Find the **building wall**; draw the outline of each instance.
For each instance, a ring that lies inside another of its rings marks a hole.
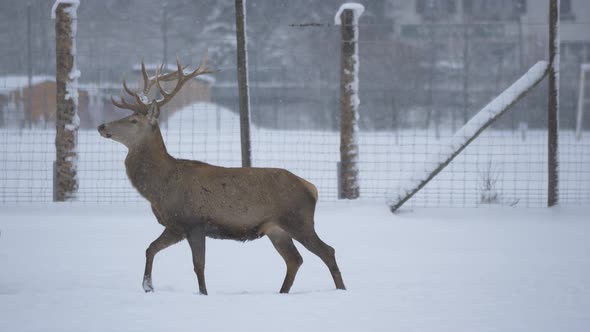
[[[590,41],[590,34],[587,27],[580,23],[588,23],[590,20],[590,1],[586,0],[561,0],[562,2],[569,1],[570,13],[562,11],[561,16],[560,29],[561,40],[566,42],[571,41]],[[545,25],[548,19],[548,15],[549,0],[528,0],[527,9],[527,14],[523,18],[523,22],[533,25],[541,23]],[[546,35],[546,31],[542,32],[538,31],[539,34]],[[546,26],[538,29],[546,30]]]
[[[446,23],[451,24],[463,23],[464,0],[393,0],[386,7],[389,16],[394,18],[394,22],[398,25],[411,24],[436,23],[442,24]],[[561,19],[561,36],[563,41],[590,41],[590,35],[587,28],[580,24],[590,22],[590,1],[586,0],[562,0],[562,2],[569,2],[569,12],[562,12]],[[528,26],[527,31],[534,35],[546,36],[547,27],[542,25],[547,23],[548,18],[547,16],[549,4],[549,0],[521,0],[525,1],[526,11],[521,17],[523,25]],[[418,1],[432,1],[436,3],[442,3],[446,1],[454,1],[454,6],[455,10],[453,14],[443,16],[437,20],[431,20],[417,13]],[[509,7],[509,4],[514,3],[519,0],[494,0],[498,7]],[[498,20],[505,23],[510,23],[510,15]],[[487,20],[475,17],[475,21],[483,22]],[[512,21],[517,22],[517,14]]]
[[[46,81],[32,85],[31,91],[28,87],[17,88],[5,94],[0,95],[0,126],[22,126],[27,110],[27,101],[32,90],[32,96],[31,105],[32,109],[31,116],[33,123],[55,123],[56,98],[56,89],[55,82]],[[110,100],[111,95],[117,98],[119,93],[111,88],[102,89],[99,85],[91,88],[79,89],[79,99],[78,112],[81,128],[93,128],[106,121],[111,121],[127,115],[124,111],[120,111],[113,106]],[[191,79],[165,108],[164,116],[168,116],[188,105],[198,102],[207,102],[211,100],[209,82]],[[170,91],[173,87],[173,83],[166,83],[162,85]]]

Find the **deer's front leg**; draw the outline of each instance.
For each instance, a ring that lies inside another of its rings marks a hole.
[[[146,251],[146,263],[143,281],[143,288],[145,292],[152,292],[154,289],[152,283],[152,276],[151,278],[153,261],[156,254],[160,251],[184,239],[182,233],[175,232],[166,228],[160,236],[154,241],[150,245]]]
[[[205,258],[205,249],[206,235],[205,231],[203,227],[197,226],[191,230],[188,234],[188,241],[191,248],[193,259],[194,266],[194,270],[197,276],[199,287],[200,294],[207,295],[207,292],[204,274]]]

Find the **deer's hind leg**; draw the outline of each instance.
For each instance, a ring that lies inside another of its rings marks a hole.
[[[327,266],[332,276],[334,282],[337,289],[345,290],[346,289],[338,266],[336,262],[335,255],[335,250],[330,246],[323,242],[314,231],[313,233],[308,236],[298,239],[297,240],[310,251],[319,257]]]
[[[288,219],[288,222],[283,225],[285,230],[291,237],[299,242],[307,249],[319,257],[327,266],[332,276],[334,282],[337,289],[346,289],[338,266],[335,257],[335,250],[320,239],[314,228],[313,215],[307,217],[295,215]],[[302,223],[298,223],[299,219],[303,221]]]
[[[280,290],[280,293],[288,293],[293,283],[298,270],[303,262],[302,258],[294,244],[290,235],[279,227],[278,226],[274,226],[265,231],[265,232],[271,241],[273,245],[285,261],[287,270],[286,275]]]

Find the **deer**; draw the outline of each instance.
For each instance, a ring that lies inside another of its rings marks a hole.
[[[189,242],[200,294],[208,295],[204,274],[205,264],[206,238],[248,241],[267,236],[286,264],[286,274],[279,292],[288,294],[303,260],[294,243],[293,238],[321,259],[328,268],[337,289],[346,290],[335,256],[335,250],[319,238],[314,227],[314,215],[319,192],[312,183],[284,169],[276,168],[239,167],[230,168],[217,166],[195,160],[178,159],[168,154],[159,126],[160,109],[171,100],[186,82],[200,75],[214,73],[206,65],[206,54],[197,68],[192,71],[185,67],[176,58],[177,70],[164,74],[161,65],[153,76],[148,75],[142,59],[141,68],[143,80],[143,90],[137,92],[130,89],[123,79],[123,89],[128,95],[127,100],[122,91],[120,101],[110,98],[117,108],[133,111],[131,115],[99,126],[98,131],[102,137],[113,140],[126,146],[128,150],[124,163],[127,175],[132,185],[149,203],[157,222],[164,227],[163,233],[146,248],[146,259],[142,285],[144,292],[153,292],[152,269],[154,258],[158,252],[185,239]],[[161,96],[149,102],[147,96],[150,90],[155,85]],[[177,81],[172,91],[165,91],[160,82]]]

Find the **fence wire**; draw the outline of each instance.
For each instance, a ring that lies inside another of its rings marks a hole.
[[[400,185],[448,145],[453,134],[480,109],[524,73],[536,61],[547,58],[547,10],[544,1],[529,1],[524,16],[464,20],[458,7],[453,14],[433,21],[412,1],[370,1],[359,22],[360,84],[359,171],[361,198],[383,201],[400,190]],[[232,1],[200,3],[197,11],[215,19],[217,23],[197,18],[190,1],[167,1],[167,8],[147,1],[139,10],[158,12],[157,24],[134,18],[129,8],[116,8],[108,0],[104,9],[112,18],[97,15],[94,1],[82,2],[78,13],[77,60],[81,75],[78,181],[77,201],[112,203],[143,201],[128,181],[124,167],[126,147],[98,136],[97,125],[127,115],[111,106],[109,97],[118,96],[123,76],[137,88],[140,76],[134,68],[142,57],[148,65],[172,61],[177,54],[182,62],[196,65],[208,47],[211,65],[221,70],[210,81],[202,81],[177,104],[162,111],[161,128],[168,150],[174,156],[237,168],[241,162]],[[255,167],[284,167],[316,184],[323,202],[338,199],[337,164],[340,158],[339,107],[340,27],[334,25],[333,16],[343,1],[307,1],[305,7],[288,1],[248,1],[249,64],[252,119],[252,160]],[[53,162],[55,158],[55,61],[54,22],[49,19],[49,5],[34,6],[27,12],[26,3],[3,10],[3,14],[20,18],[11,31],[12,37],[3,38],[0,58],[0,202],[47,202],[53,199]],[[547,176],[546,83],[541,84],[462,152],[450,165],[406,204],[412,207],[470,207],[488,205],[537,207],[547,205]],[[590,205],[590,116],[584,120],[582,138],[577,140],[574,133],[581,63],[590,62],[590,12],[579,10],[574,20],[564,20],[562,37],[559,147],[560,205]],[[575,40],[567,37],[567,29],[578,31]],[[28,70],[32,70],[32,94],[29,90]],[[28,29],[26,15],[32,15]]]

